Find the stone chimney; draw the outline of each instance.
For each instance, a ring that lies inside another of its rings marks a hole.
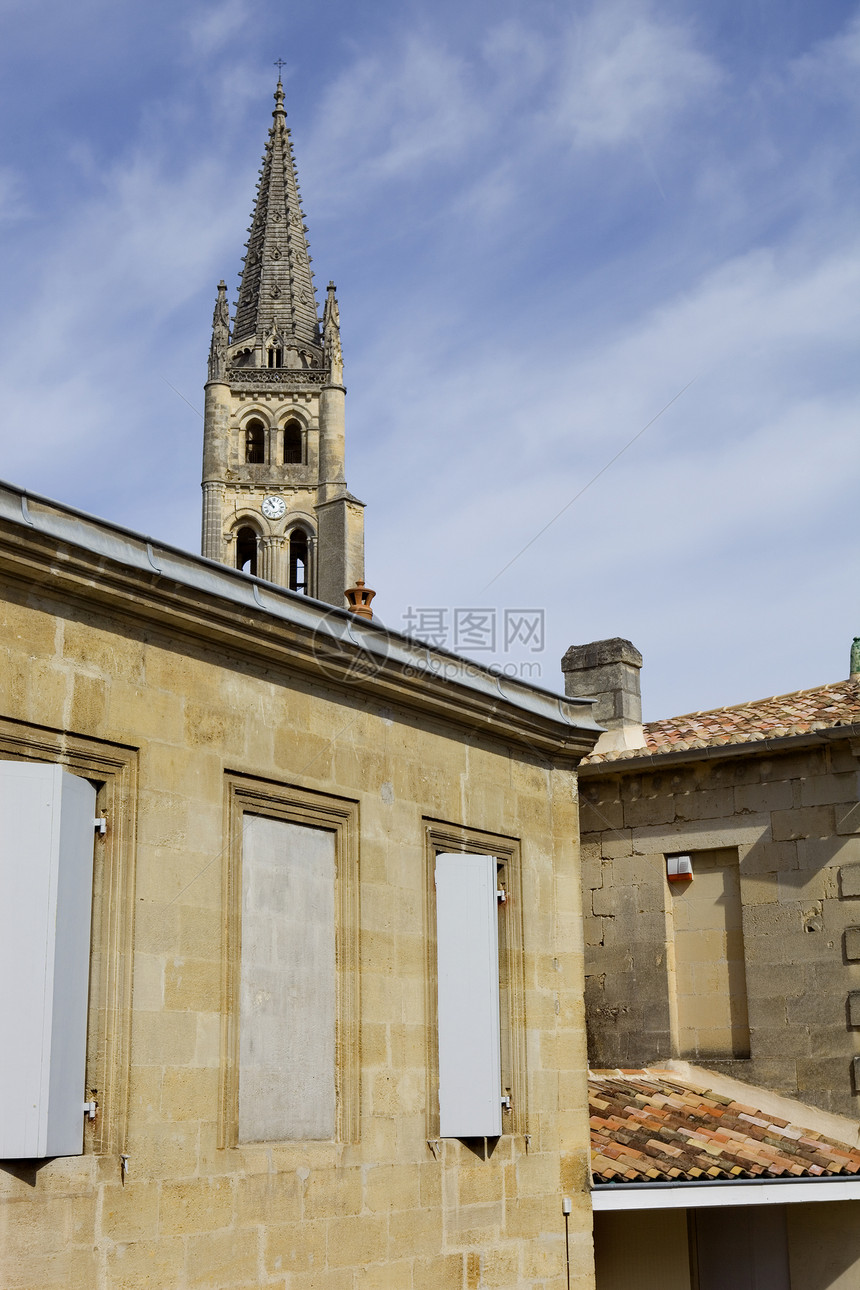
[[[640,670],[642,666],[642,655],[631,642],[620,637],[568,648],[561,663],[565,681],[565,694],[569,697],[593,699],[592,714],[595,720],[606,728],[595,747],[595,752],[606,752],[645,747],[641,715]]]

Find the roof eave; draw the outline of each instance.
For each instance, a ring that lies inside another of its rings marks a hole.
[[[584,778],[622,774],[628,771],[657,770],[665,767],[706,760],[718,760],[760,753],[771,754],[813,746],[822,741],[860,738],[860,722],[847,725],[837,725],[803,733],[790,735],[672,751],[643,752],[607,761],[582,763],[579,774]]]
[[[348,612],[248,576],[223,565],[163,544],[0,482],[0,570],[31,589],[59,592],[79,603],[107,605],[121,618],[229,651],[229,658],[260,662],[308,677],[362,702],[369,697],[426,716],[431,715],[472,736],[504,741],[521,752],[573,768],[593,747],[601,731],[591,719],[589,702],[571,700],[502,676],[447,651],[433,650]]]

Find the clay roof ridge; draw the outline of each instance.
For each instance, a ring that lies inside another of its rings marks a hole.
[[[761,742],[771,739],[791,737],[827,729],[860,724],[860,680],[850,678],[825,685],[708,710],[701,710],[645,723],[643,727],[643,744],[638,748],[591,754],[585,759],[585,765],[627,760],[637,757]]]
[[[781,703],[847,687],[860,691],[860,683],[848,679],[805,689],[724,706],[706,710],[699,710],[644,724],[646,730],[653,725],[659,725],[667,721],[675,724],[695,718],[709,717],[743,711],[757,707],[763,703]]]

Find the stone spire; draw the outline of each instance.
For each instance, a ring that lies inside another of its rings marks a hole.
[[[321,326],[315,296],[290,138],[283,105],[284,93],[279,79],[275,95],[275,107],[258,186],[234,326],[231,336],[225,286],[220,282],[214,311],[204,415],[202,554],[257,577],[343,608],[346,589],[355,589],[364,577],[364,505],[348,491],[345,472],[345,400],[339,307],[333,282],[329,284]]]
[[[212,336],[208,366],[208,380],[223,380],[226,370],[229,339],[229,312],[226,294],[226,285],[222,278],[218,285],[216,301],[213,316]]]
[[[303,214],[301,206],[290,131],[286,124],[283,87],[280,78],[274,96],[276,105],[265,150],[242,275],[232,339],[235,344],[249,338],[279,334],[285,339],[316,346],[320,345],[320,329]]]
[[[340,319],[335,284],[331,280],[328,285],[323,318],[323,339],[325,360],[330,372],[330,379],[333,384],[343,384],[343,360],[340,335]]]

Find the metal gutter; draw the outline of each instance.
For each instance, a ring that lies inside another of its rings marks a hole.
[[[822,1202],[860,1200],[860,1178],[807,1177],[801,1178],[716,1180],[695,1183],[675,1181],[640,1183],[596,1184],[591,1193],[592,1209],[599,1212],[711,1207]]]

